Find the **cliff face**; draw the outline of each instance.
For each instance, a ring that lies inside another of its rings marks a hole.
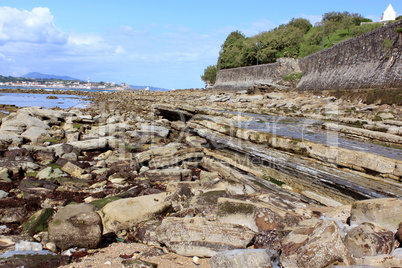
[[[402,33],[396,30],[402,27],[402,20],[352,39],[347,40],[330,48],[298,60],[286,59],[278,59],[277,63],[225,70],[219,71],[214,89],[226,89],[237,90],[246,89],[255,84],[264,84],[280,86],[288,86],[287,82],[283,80],[284,76],[294,73],[302,72],[303,76],[296,88],[301,90],[320,89],[348,89],[389,88],[402,88]]]

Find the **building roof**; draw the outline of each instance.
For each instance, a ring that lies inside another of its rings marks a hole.
[[[391,4],[390,4],[387,9],[386,9],[382,15],[381,20],[381,22],[386,21],[391,21],[396,19],[396,13]]]

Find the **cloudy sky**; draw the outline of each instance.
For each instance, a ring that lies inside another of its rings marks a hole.
[[[402,1],[367,0],[361,1],[345,0],[331,1],[272,1],[250,0],[246,1],[232,0],[205,0],[201,1],[181,0],[162,1],[156,0],[141,1],[133,0],[79,0],[0,0],[0,75],[20,76],[30,72],[39,72],[48,74],[65,75],[85,80],[89,77],[93,81],[125,82],[134,85],[147,85],[170,89],[177,88],[200,88],[205,86],[200,78],[206,66],[216,64],[221,45],[232,30],[239,30],[248,36],[269,30],[294,18],[303,17],[309,19],[313,24],[321,19],[322,14],[332,11],[359,13],[378,22],[382,13],[391,2],[398,15],[402,14]]]

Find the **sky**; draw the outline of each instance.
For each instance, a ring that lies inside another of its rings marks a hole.
[[[312,24],[321,20],[322,14],[333,11],[357,13],[378,22],[382,14],[391,2],[398,16],[402,14],[402,0],[331,1],[267,0],[250,0],[246,1],[232,0],[173,0],[169,1],[151,0],[145,1],[129,0],[0,0],[0,75],[9,76],[21,76],[29,72],[39,72],[47,74],[64,75],[85,80],[124,83],[170,89],[203,88],[205,84],[200,77],[207,66],[216,64],[220,49],[227,36],[237,29],[249,37],[261,32],[270,30],[295,18],[308,18]]]

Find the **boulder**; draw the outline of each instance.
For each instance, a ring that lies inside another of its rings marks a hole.
[[[362,223],[362,224],[349,230],[345,238],[345,242],[348,249],[351,254],[355,257],[372,256],[384,254],[389,254],[393,251],[394,247],[394,233],[384,228],[377,226],[372,223]]]
[[[73,142],[67,143],[73,146],[75,148],[81,151],[98,150],[102,150],[107,148],[109,143],[109,137],[101,137],[103,138],[96,139],[84,140]],[[56,144],[56,145],[48,146],[54,150],[59,147],[63,145],[61,144]]]
[[[342,239],[341,230],[334,220],[320,220],[312,219],[301,222],[282,242],[282,247],[281,262],[284,267],[317,268],[325,267],[337,261],[342,262],[348,266],[351,262],[351,257],[349,252]]]
[[[46,129],[39,127],[34,126],[29,128],[21,134],[22,137],[33,142],[37,142],[39,139],[40,138],[46,138],[44,137],[50,138],[50,136],[47,131]]]
[[[63,171],[71,175],[71,176],[79,178],[84,172],[85,171],[76,165],[70,162],[68,162],[60,169]]]
[[[171,217],[163,219],[162,224],[156,229],[156,234],[159,242],[165,245],[170,250],[180,255],[189,256],[210,257],[222,251],[236,249],[244,249],[249,245],[253,238],[255,233],[248,228],[240,225],[230,224],[208,221],[204,218],[180,218]]]
[[[161,194],[154,194],[131,198],[127,198],[114,201],[105,205],[99,213],[101,215],[104,228],[104,234],[129,229],[140,223],[148,220],[167,211],[171,207],[171,203],[166,200],[167,196],[165,192]]]
[[[72,247],[93,248],[97,248],[101,242],[102,234],[102,221],[94,206],[90,204],[72,204],[60,209],[54,216],[50,223],[48,228],[49,236],[49,240],[55,243],[60,248],[64,250]]]
[[[9,170],[5,167],[0,167],[0,182],[11,182],[11,179],[9,177]]]
[[[359,201],[354,202],[352,206],[351,215],[350,221],[351,225],[359,225],[365,222],[371,222],[377,225],[392,231],[396,231],[400,222],[402,222],[402,200],[395,198],[382,198],[378,199],[371,199]]]
[[[274,267],[278,267],[279,263],[279,258],[278,254],[274,251],[267,250],[263,249],[246,249],[244,250],[231,250],[218,253],[212,257],[211,256],[210,262],[211,268],[241,268],[245,267],[252,268],[258,268],[262,267],[267,268]]]

